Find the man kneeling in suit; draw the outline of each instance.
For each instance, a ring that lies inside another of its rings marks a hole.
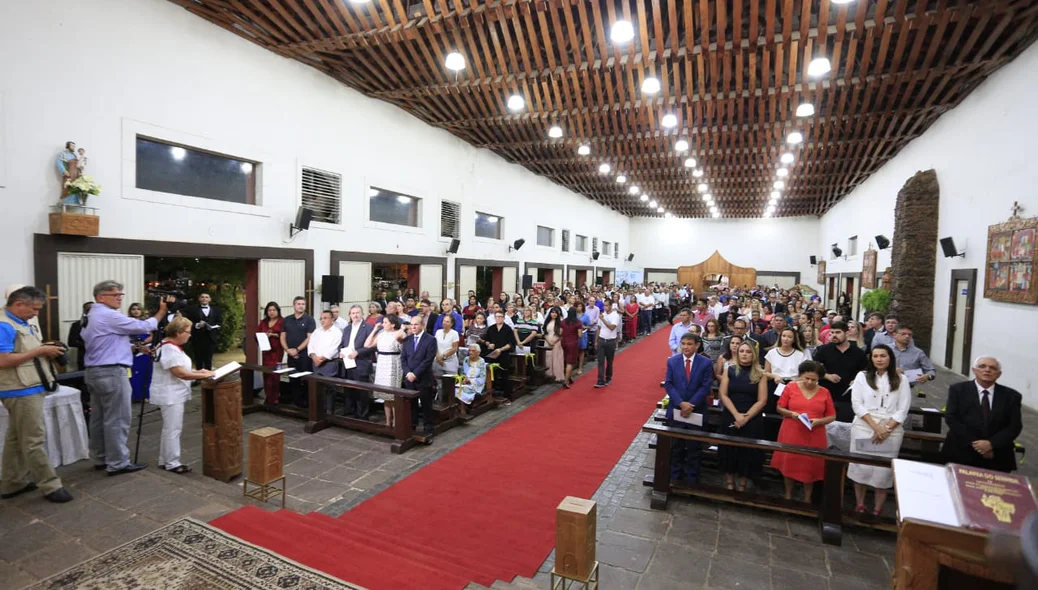
[[[994,357],[982,356],[976,359],[972,369],[976,380],[951,385],[949,389],[945,418],[949,430],[942,448],[943,461],[1007,472],[1016,470],[1014,442],[1022,431],[1021,394],[1014,389],[995,383],[1001,374],[1001,363]]]
[[[685,333],[680,340],[680,352],[668,359],[664,385],[668,393],[669,401],[666,413],[668,426],[702,431],[702,427],[675,420],[675,413],[686,418],[698,413],[704,425],[708,408],[706,402],[713,380],[713,367],[710,358],[697,354],[702,340],[699,335],[691,331]],[[698,483],[701,452],[701,442],[682,439],[674,439],[671,458],[671,475],[673,480],[687,479],[691,483]]]

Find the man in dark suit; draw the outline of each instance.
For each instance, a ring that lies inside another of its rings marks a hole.
[[[363,312],[361,306],[353,305],[349,310],[349,323],[342,328],[341,352],[343,357],[353,360],[357,365],[353,368],[344,370],[344,377],[349,380],[365,382],[369,382],[373,371],[372,359],[375,351],[375,347],[367,348],[363,346],[373,330],[372,326],[363,321]],[[347,393],[347,398],[345,412],[347,416],[355,416],[362,419],[368,419],[372,394],[366,390],[349,389]]]
[[[420,317],[411,318],[409,326],[411,335],[403,341],[401,351],[401,368],[404,375],[404,388],[419,391],[419,397],[412,400],[412,426],[417,430],[420,402],[424,420],[423,433],[427,443],[431,442],[434,423],[433,401],[435,394],[435,383],[432,367],[437,351],[435,338],[424,333],[425,321]]]
[[[945,461],[1006,472],[1010,472],[1016,469],[1014,442],[1022,431],[1021,394],[1014,389],[995,383],[1001,374],[1001,363],[993,357],[982,356],[977,358],[972,369],[976,380],[953,384],[949,389],[945,418],[949,430],[942,448],[942,457]]]
[[[667,362],[665,385],[669,400],[666,414],[668,426],[702,431],[708,408],[705,400],[710,392],[713,379],[713,365],[708,357],[697,354],[701,344],[701,337],[693,332],[688,332],[681,336],[679,353],[669,358]],[[671,463],[671,475],[673,480],[687,479],[691,483],[698,483],[701,449],[700,442],[681,439],[675,439],[672,446]],[[675,414],[686,419],[698,415],[701,425],[695,425],[675,419]]]
[[[198,299],[199,305],[189,309],[185,315],[191,320],[194,328],[190,340],[196,369],[211,370],[213,357],[219,337],[222,320],[222,312],[218,307],[210,305],[212,297],[207,293],[202,293]]]

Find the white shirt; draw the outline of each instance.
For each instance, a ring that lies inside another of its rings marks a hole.
[[[206,317],[208,318],[210,311],[210,307],[208,306],[202,306],[200,309],[202,314]]]
[[[989,395],[988,397],[989,403],[989,407],[993,407],[993,399],[995,387],[995,383],[990,387],[986,389],[979,384],[975,378],[974,383],[977,389],[978,400],[983,407],[983,391],[988,391]]]
[[[709,309],[715,314],[715,318],[719,318],[721,314],[729,310],[723,304],[718,303],[713,306]]]
[[[888,375],[876,376],[876,389],[872,389],[868,384],[865,371],[858,373],[851,387],[851,398],[853,410],[857,420],[866,414],[883,414],[888,416],[899,424],[903,424],[907,419],[911,403],[910,382],[902,376],[898,390],[891,391]]]
[[[788,356],[784,356],[780,353],[778,348],[773,348],[766,353],[765,360],[771,362],[771,372],[778,375],[784,379],[795,379],[799,373],[799,366],[806,358],[805,353],[796,349]]]
[[[656,303],[655,298],[651,295],[645,295],[644,293],[636,296],[636,301],[642,310],[646,304],[654,307]]]
[[[174,405],[184,403],[191,399],[191,381],[178,378],[171,373],[170,369],[178,366],[188,371],[192,370],[192,361],[183,350],[175,344],[168,343],[162,345],[159,349],[159,361],[155,364],[150,391],[150,402],[155,405]]]
[[[342,333],[338,328],[334,326],[326,330],[320,325],[311,335],[307,348],[307,353],[329,359],[337,358],[341,344]]]
[[[342,332],[348,324],[347,319],[340,316],[339,318],[335,319],[333,325],[337,328]]]
[[[612,340],[617,338],[618,333],[620,326],[620,315],[615,311],[610,312],[601,312],[599,319],[599,339]],[[614,325],[614,328],[610,329],[604,322],[607,322]]]

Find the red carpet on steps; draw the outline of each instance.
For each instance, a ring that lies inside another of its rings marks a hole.
[[[569,390],[561,389],[337,518],[315,513],[303,515],[283,510],[272,514],[250,506],[214,520],[211,524],[245,540],[342,579],[375,590],[458,590],[473,581],[489,587],[497,579],[509,581],[517,575],[532,577],[554,546],[555,509],[564,496],[591,497],[628,447],[663,392],[658,385],[664,370],[669,330],[661,329],[617,355],[612,385],[594,390],[596,370],[587,373]]]

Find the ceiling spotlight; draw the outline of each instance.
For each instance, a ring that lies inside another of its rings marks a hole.
[[[553,125],[549,130],[548,135],[551,138],[561,138],[563,135],[563,131],[561,127],[557,125]]]
[[[679,152],[683,152],[689,150],[689,145],[687,141],[683,139],[679,139],[675,144],[675,150]]]
[[[665,211],[663,207],[658,207],[657,210],[657,212],[661,214]]]
[[[769,205],[766,210],[767,210],[768,213],[771,213],[775,211],[775,206],[773,205]]]
[[[697,162],[695,158],[689,157],[691,158],[687,158],[684,162],[684,166],[687,168],[694,168],[697,164]]]
[[[708,191],[708,185],[705,183],[699,183],[697,186],[697,190],[702,193]]]
[[[774,206],[777,204],[777,200],[773,198],[769,200],[768,205],[770,206]]]
[[[662,117],[661,124],[666,128],[672,128],[676,126],[678,122],[676,115],[672,114],[667,114]]]
[[[664,216],[666,219],[670,219],[672,216],[670,212],[666,212],[664,215]]]
[[[711,212],[718,212],[719,210],[717,207],[712,205],[712,206],[708,207]]]
[[[650,208],[656,208],[658,205],[657,201],[653,200],[649,203]]]
[[[591,151],[589,146],[587,145],[583,145],[579,146],[577,151],[578,155],[583,156],[587,156],[589,155]]]
[[[780,159],[781,163],[785,164],[789,164],[793,163],[794,159],[794,155],[789,152],[783,153]]]
[[[719,211],[713,211],[712,213],[712,217],[717,218],[721,217]]]
[[[641,86],[642,93],[647,94],[655,94],[659,92],[661,88],[660,82],[657,78],[649,76],[651,77],[646,77]]]
[[[781,194],[780,192],[776,190],[777,191],[772,191],[770,194],[770,198],[776,200],[781,198]]]
[[[766,218],[771,217],[771,213],[766,211],[765,212],[763,216]]]
[[[640,188],[636,185],[632,185],[629,189],[629,193],[632,195],[636,195],[640,193]]]
[[[693,171],[693,176],[697,178],[698,178],[702,177],[704,173],[702,169],[697,169]]]
[[[794,145],[799,144],[803,142],[803,135],[799,132],[795,131],[790,133],[787,137],[787,143]]]
[[[819,77],[831,71],[831,65],[829,59],[823,56],[824,57],[818,57],[814,59],[809,63],[807,72],[810,77]]]
[[[465,58],[458,52],[451,52],[446,56],[445,65],[447,69],[458,72],[466,68]]]
[[[511,111],[515,112],[523,110],[525,106],[525,100],[521,95],[515,94],[510,96],[507,102],[507,106]]]
[[[627,179],[625,175],[619,174],[616,178],[616,182],[620,184],[626,183]]]
[[[605,174],[609,173],[611,169],[609,164],[608,163],[604,163],[599,166],[599,171],[601,174]]]
[[[812,103],[805,102],[799,105],[796,110],[796,117],[807,117],[811,116],[815,114],[815,109]]]
[[[708,193],[702,195],[702,200],[708,202],[713,200],[713,198],[712,194]]]
[[[788,169],[784,168],[779,168],[776,172],[777,176],[781,178],[786,177],[789,175]]]
[[[646,200],[647,202],[649,198],[647,194],[642,194],[640,197],[640,201],[645,202]]]
[[[783,181],[779,180],[773,183],[773,187],[777,190],[781,190],[785,188],[785,184]]]
[[[629,21],[623,20],[619,20],[612,25],[610,32],[610,37],[613,42],[622,44],[631,41],[634,36],[634,31],[633,26]]]

